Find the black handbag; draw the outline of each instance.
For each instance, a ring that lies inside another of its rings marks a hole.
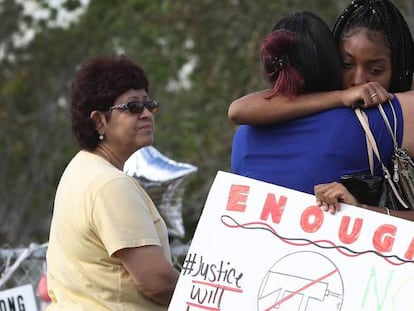
[[[389,121],[381,105],[377,106],[383,118],[387,128],[392,138],[394,146],[394,152],[391,159],[392,176],[388,167],[383,164],[380,156],[375,139],[370,129],[366,114],[361,108],[355,108],[354,110],[365,132],[367,140],[367,147],[370,165],[371,174],[359,174],[345,175],[341,177],[341,181],[344,185],[355,197],[361,203],[383,207],[395,210],[405,210],[414,208],[414,163],[408,154],[407,150],[398,146],[396,138],[397,119],[393,105],[389,102],[391,106],[394,118],[394,129],[392,129]],[[383,176],[373,176],[373,166],[372,153],[376,153],[375,154],[381,165],[383,172]]]
[[[380,205],[380,199],[382,190],[382,186],[384,179],[382,176],[374,176],[370,174],[366,173],[357,173],[355,174],[349,174],[341,176],[340,182],[351,192],[358,202],[365,204],[376,206]]]

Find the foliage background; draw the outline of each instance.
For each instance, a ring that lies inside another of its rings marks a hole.
[[[187,239],[191,238],[210,186],[217,171],[230,169],[231,140],[235,127],[227,118],[227,107],[232,100],[252,91],[264,88],[258,56],[258,49],[260,41],[278,18],[287,13],[299,10],[310,10],[320,15],[330,26],[349,1],[341,0],[254,0],[91,0],[87,2],[76,0],[0,0],[0,243],[12,246],[47,241],[55,188],[65,166],[78,149],[72,138],[68,106],[70,102],[70,84],[78,65],[93,56],[124,53],[144,67],[150,79],[150,94],[162,103],[162,110],[157,116],[157,128],[154,146],[173,160],[195,164],[199,170],[190,179],[185,192],[184,211]],[[414,5],[412,0],[396,1],[414,30]],[[62,13],[74,14],[79,17],[70,23],[62,23]]]

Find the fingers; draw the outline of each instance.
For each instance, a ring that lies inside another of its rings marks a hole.
[[[389,93],[382,85],[377,82],[370,82],[361,86],[362,90],[362,94],[361,95],[364,102],[363,108],[367,108],[372,107],[392,99],[392,94]]]
[[[329,204],[325,202],[322,202],[320,206],[324,211],[329,213],[333,215],[337,212],[341,211],[340,210],[340,205],[333,204]]]
[[[314,192],[316,197],[317,205],[322,207],[323,210],[332,214],[340,211],[340,203],[345,203],[350,205],[359,206],[358,202],[355,198],[347,189],[343,184],[336,182],[331,182],[333,183],[321,184],[314,186]]]
[[[334,183],[316,185],[314,188],[315,195],[317,199],[317,204],[322,207],[323,210],[332,214],[334,214],[340,210],[341,194],[341,187],[342,185],[336,182],[332,182]]]
[[[380,83],[376,82],[369,82],[364,84],[355,86],[348,89],[342,91],[339,96],[340,100],[344,106],[353,108],[358,107],[368,108],[376,106],[381,103],[386,102],[392,99],[393,95],[386,90]]]

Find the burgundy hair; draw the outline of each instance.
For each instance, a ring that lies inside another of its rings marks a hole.
[[[268,81],[273,85],[273,89],[270,98],[277,94],[293,97],[303,92],[304,86],[304,80],[301,74],[290,62],[289,52],[294,48],[295,42],[295,36],[292,32],[285,30],[275,30],[264,38],[261,47],[261,58]]]
[[[148,90],[149,85],[148,80],[142,68],[125,56],[114,56],[112,57],[97,57],[90,60],[81,66],[72,84],[72,103],[71,107],[72,119],[72,131],[81,148],[88,150],[93,150],[98,144],[98,134],[95,128],[94,122],[90,119],[90,113],[95,110],[102,111],[107,111],[110,106],[112,106],[117,98],[124,93],[132,89],[138,90],[143,89]]]

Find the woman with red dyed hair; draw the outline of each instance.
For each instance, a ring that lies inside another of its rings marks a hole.
[[[268,94],[270,98],[277,95],[284,95],[290,97],[294,97],[303,93],[319,92],[340,89],[342,85],[341,74],[341,65],[339,59],[339,55],[336,51],[334,42],[331,37],[330,30],[323,20],[316,15],[310,12],[298,12],[282,19],[274,25],[272,32],[266,36],[261,45],[260,54],[266,78],[273,90]]]

